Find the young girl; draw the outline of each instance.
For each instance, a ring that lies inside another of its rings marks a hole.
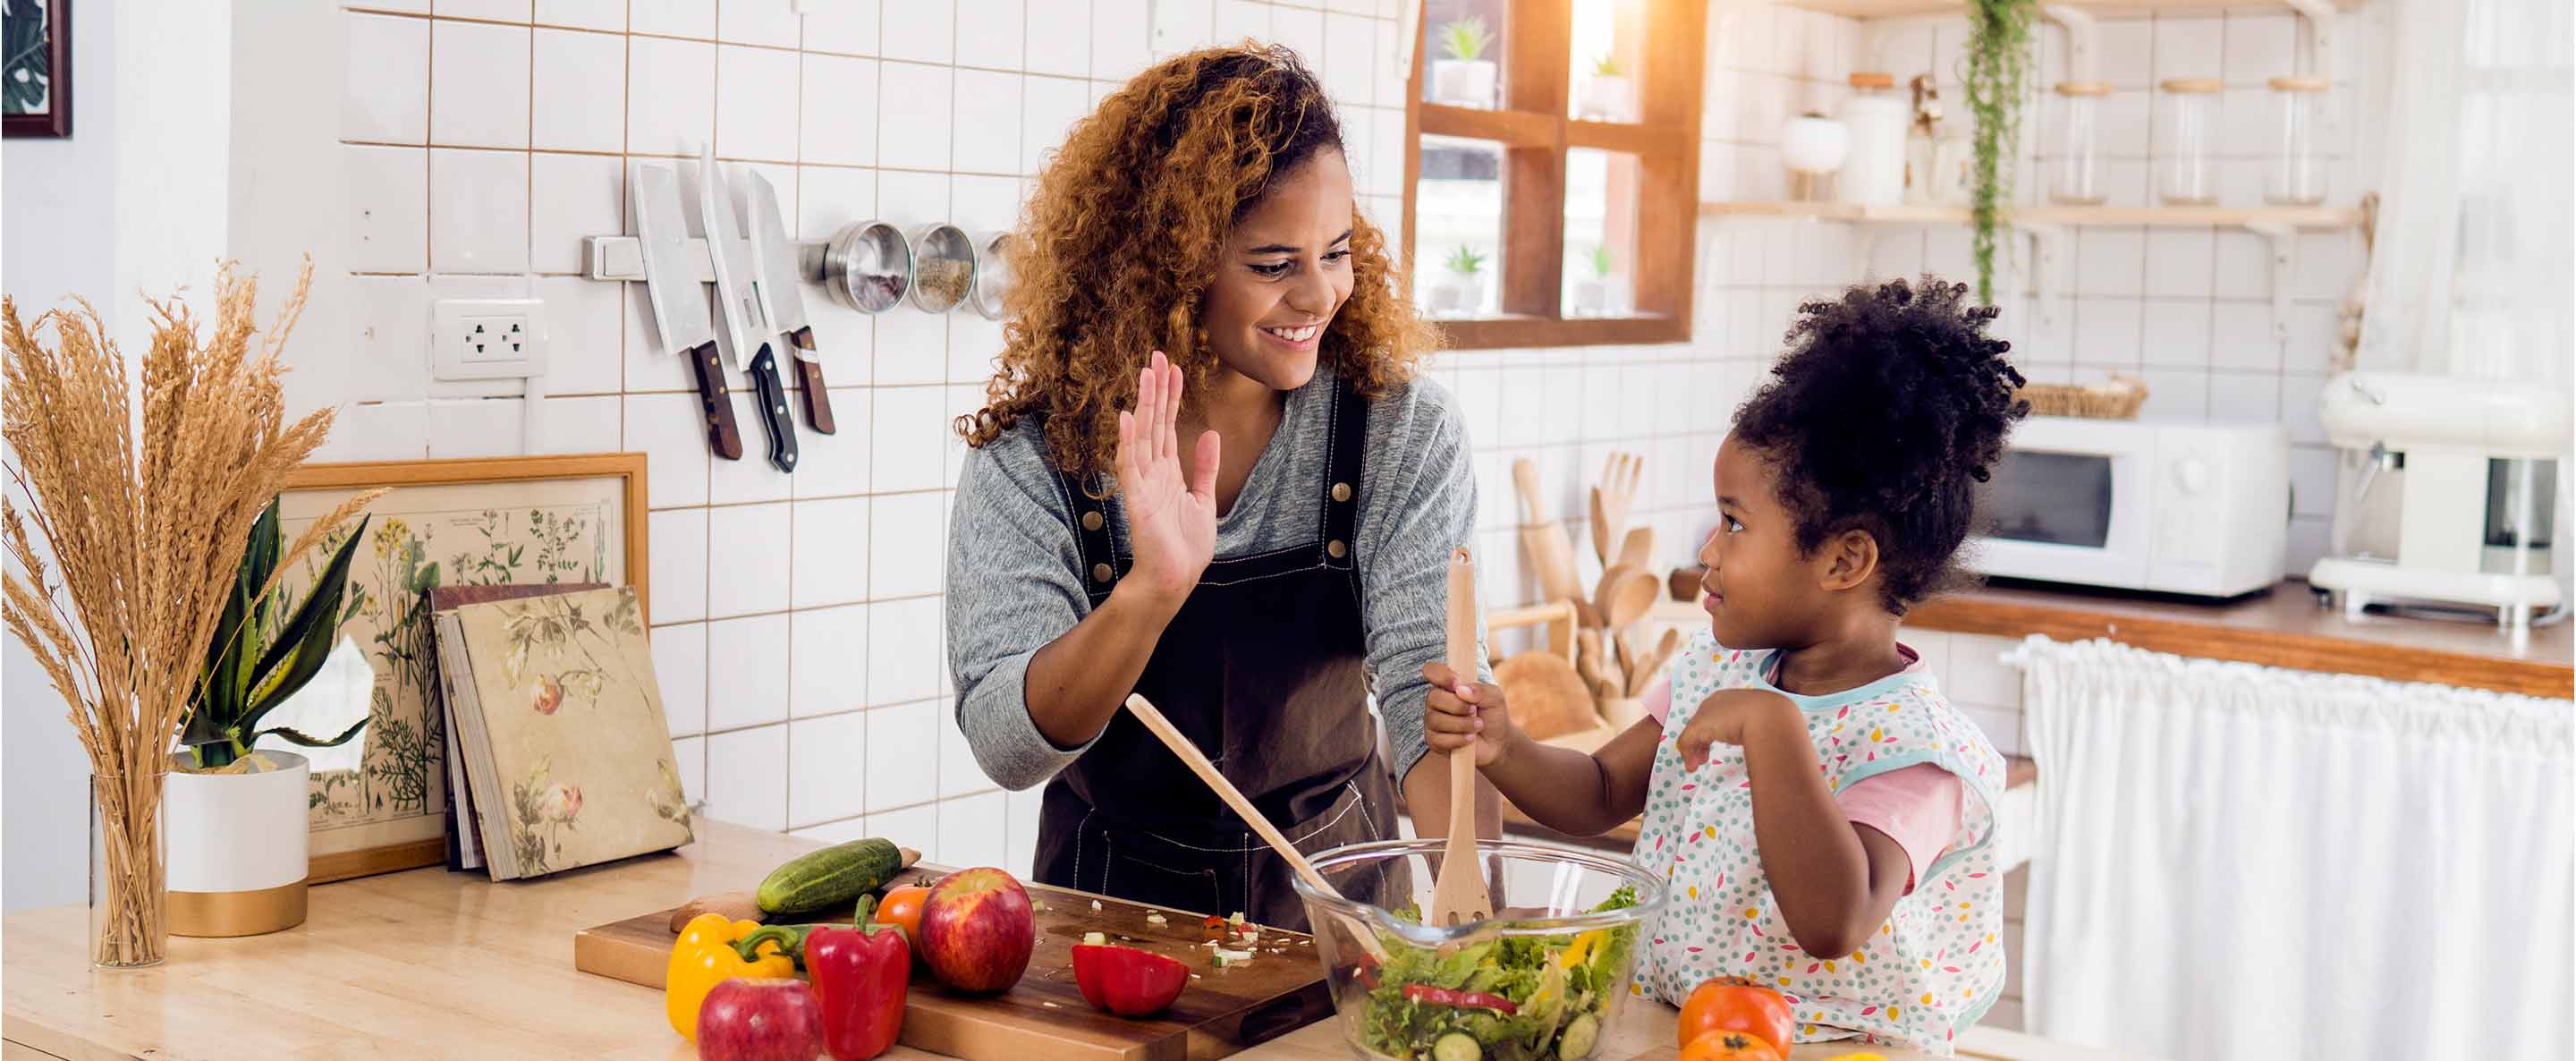
[[[1644,813],[1635,860],[1667,876],[1669,904],[1640,963],[1635,988],[1678,1004],[1703,980],[1738,975],[1781,991],[1792,1004],[1800,1042],[1856,1037],[1943,1053],[1994,999],[2003,982],[2001,883],[1989,846],[2004,763],[1977,728],[1952,707],[1896,630],[1906,608],[1954,581],[1953,559],[1970,527],[1971,480],[1984,481],[2024,403],[2012,397],[2023,378],[2002,358],[2009,345],[1982,333],[1996,309],[1963,304],[1967,287],[1927,281],[1919,289],[1900,281],[1803,306],[1773,379],[1740,408],[1713,468],[1721,524],[1700,552],[1708,624],[1676,658],[1667,718],[1642,721],[1591,755],[1538,744],[1513,727],[1498,687],[1463,684],[1442,664],[1427,665],[1430,747],[1445,754],[1469,747],[1487,778],[1534,820],[1564,833],[1590,836]]]

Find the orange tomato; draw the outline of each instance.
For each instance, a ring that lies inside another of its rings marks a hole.
[[[1685,1047],[1715,1032],[1743,1032],[1758,1038],[1780,1051],[1790,1047],[1795,1024],[1790,1006],[1779,993],[1738,978],[1718,978],[1703,983],[1696,987],[1682,1008],[1677,1039]]]
[[[1784,1061],[1783,1055],[1767,1041],[1745,1032],[1713,1032],[1696,1038],[1681,1053],[1679,1061]]]
[[[889,890],[877,909],[873,919],[878,923],[900,926],[906,933],[908,938],[918,944],[923,904],[929,893],[928,887],[908,886]]]

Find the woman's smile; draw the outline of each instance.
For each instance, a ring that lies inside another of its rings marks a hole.
[[[1316,345],[1325,325],[1321,322],[1295,326],[1261,326],[1257,329],[1271,341],[1293,350],[1302,351],[1312,350]]]

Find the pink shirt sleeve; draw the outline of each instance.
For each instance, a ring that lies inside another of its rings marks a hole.
[[[1669,673],[1657,681],[1644,695],[1642,699],[1644,711],[1660,725],[1666,721],[1670,712],[1672,696],[1672,684]]]
[[[1865,778],[1846,787],[1836,798],[1849,821],[1880,831],[1898,843],[1910,860],[1907,891],[1913,890],[1919,871],[1942,853],[1962,823],[1963,782],[1936,764],[1921,763]]]

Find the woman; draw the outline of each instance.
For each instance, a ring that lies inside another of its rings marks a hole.
[[[1323,88],[1287,49],[1242,47],[1193,51],[1145,71],[1078,124],[1041,179],[1023,221],[1005,350],[985,408],[958,421],[971,452],[959,482],[948,563],[950,656],[962,729],[984,771],[1013,790],[1046,782],[1036,861],[1039,880],[1180,910],[1246,914],[1265,925],[1304,925],[1285,864],[1121,706],[1132,690],[1154,702],[1287,835],[1308,851],[1397,835],[1389,765],[1381,765],[1365,698],[1374,689],[1417,832],[1443,835],[1449,798],[1441,760],[1424,760],[1422,665],[1444,654],[1445,558],[1470,537],[1477,498],[1460,422],[1445,391],[1412,375],[1432,339],[1395,286],[1383,234],[1356,212],[1338,124]]]

